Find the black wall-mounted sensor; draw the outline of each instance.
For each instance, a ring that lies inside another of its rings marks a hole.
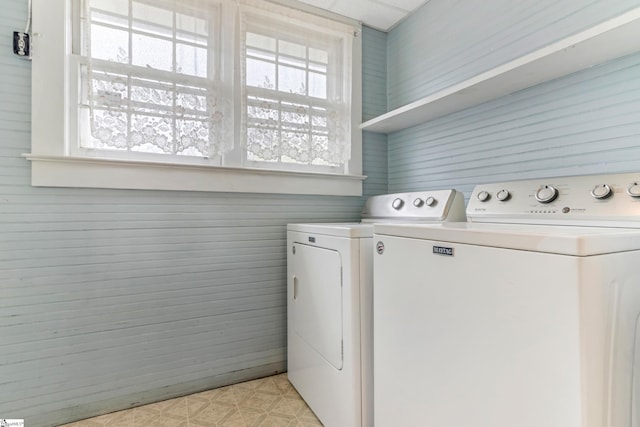
[[[20,32],[13,32],[13,50],[15,54],[21,57],[28,58],[30,57],[30,38],[28,33]]]

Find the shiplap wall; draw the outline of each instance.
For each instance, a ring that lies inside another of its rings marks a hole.
[[[392,134],[388,135],[389,191],[409,191],[421,188],[455,188],[469,194],[475,184],[531,178],[636,171],[640,169],[640,55],[636,54],[553,81]],[[534,1],[509,2],[497,0],[479,2],[432,0],[388,35],[388,79],[390,83],[390,104],[401,103],[459,81],[559,37],[585,28],[640,3],[636,1],[568,1],[564,2]],[[443,23],[452,23],[452,29]]]
[[[30,164],[20,155],[30,151],[30,63],[11,54],[11,33],[24,27],[27,0],[0,0],[0,225],[0,418],[25,418],[29,427],[49,426],[126,407],[282,371],[286,366],[286,223],[358,220],[363,199],[355,197],[336,197],[38,188],[30,187]],[[387,159],[379,138],[365,141],[364,173],[370,175],[372,184],[365,183],[366,195],[386,191],[386,171],[377,170]]]
[[[363,122],[386,112],[387,107],[386,84],[387,75],[386,68],[386,43],[387,33],[363,26],[363,38],[364,38],[362,59],[363,79]],[[387,193],[388,185],[387,136],[383,134],[368,132],[363,132],[363,143],[365,156],[363,160],[367,177],[365,191],[365,196]]]
[[[431,0],[388,34],[388,101],[390,109],[403,105],[469,78],[620,14],[625,11],[640,6],[640,1],[635,0]]]

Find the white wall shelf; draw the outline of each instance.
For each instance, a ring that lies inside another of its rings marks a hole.
[[[599,64],[640,51],[640,7],[528,54],[462,82],[398,108],[361,124],[361,129],[374,132],[389,133],[420,124],[439,117],[474,106],[544,82],[552,80]]]

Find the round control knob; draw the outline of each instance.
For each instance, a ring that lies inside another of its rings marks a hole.
[[[591,194],[594,198],[599,199],[605,199],[609,197],[613,194],[611,187],[606,184],[599,184],[601,185],[597,185],[591,190]]]
[[[505,201],[509,200],[510,196],[511,196],[508,190],[502,189],[497,193],[496,198],[500,201]]]
[[[435,205],[436,204],[436,200],[435,198],[430,196],[425,200],[425,204],[430,207]]]
[[[634,182],[628,187],[627,192],[630,196],[636,198],[636,197],[640,197],[640,183],[636,182]]]
[[[554,186],[544,185],[536,191],[535,196],[536,200],[542,203],[549,203],[555,200],[558,196],[558,191]]]
[[[482,190],[484,191],[480,191],[477,195],[477,197],[480,202],[485,202],[489,200],[490,199],[490,195],[489,192]]]
[[[413,205],[416,207],[421,207],[423,205],[424,201],[422,199],[418,198],[417,198],[413,201]]]
[[[397,210],[401,209],[404,204],[404,201],[401,199],[400,198],[396,198],[392,203],[392,207],[396,210]]]

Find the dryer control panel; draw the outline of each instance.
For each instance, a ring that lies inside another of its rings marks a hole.
[[[382,220],[415,221],[427,222],[432,221],[436,222],[449,221],[466,221],[463,194],[453,189],[446,190],[421,191],[373,196],[368,199],[361,213],[362,222],[374,222]]]
[[[640,228],[640,173],[562,177],[477,185],[470,198],[467,208],[467,219],[472,222],[489,222],[601,226]]]

